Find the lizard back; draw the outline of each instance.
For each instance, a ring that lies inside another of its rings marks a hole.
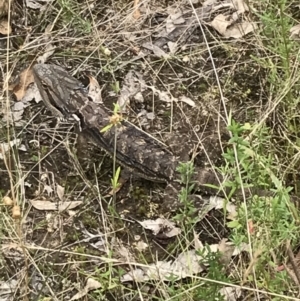
[[[138,176],[158,182],[166,182],[171,181],[174,177],[177,163],[176,158],[167,148],[164,144],[124,119],[104,132],[100,131],[110,124],[110,117],[113,115],[103,103],[95,103],[90,100],[86,91],[80,81],[69,75],[67,71],[58,66],[45,64],[37,64],[33,68],[36,81],[44,101],[52,111],[58,110],[60,114],[65,117],[76,116],[80,121],[82,129],[87,133],[96,145],[103,149],[112,156],[115,156],[117,162],[123,166],[135,172]]]

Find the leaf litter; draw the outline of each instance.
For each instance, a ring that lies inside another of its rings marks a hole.
[[[166,219],[162,218],[159,218],[155,220],[150,220],[138,221],[139,224],[146,229],[153,231],[153,235],[157,235],[158,233],[162,233],[167,237],[171,237],[179,235],[181,233],[181,229],[175,226],[175,223]]]
[[[18,281],[13,279],[12,279],[8,281],[0,281],[0,301],[7,301],[14,300],[12,299],[17,289],[18,285]]]
[[[206,268],[199,264],[199,260],[196,250],[202,250],[199,241],[195,246],[195,250],[190,250],[182,253],[173,261],[159,261],[152,266],[155,270],[158,266],[162,271],[155,271],[149,266],[150,270],[144,269],[136,269],[136,274],[143,282],[148,276],[148,279],[161,279],[160,276],[163,275],[167,279],[169,275],[174,274],[182,278],[190,276],[191,274],[198,273]],[[168,91],[161,91],[152,87],[147,87],[141,75],[137,73],[138,81],[132,80],[134,76],[130,73],[127,84],[125,81],[120,94],[120,101],[125,107],[131,97],[143,103],[143,96],[142,92],[150,88],[159,98],[159,100],[166,102],[179,101],[184,102],[192,107],[195,106],[195,102],[186,96],[182,96],[177,99],[173,97]],[[149,220],[139,223],[147,229],[151,230],[155,235],[164,230],[168,235],[172,233],[170,237],[180,234],[180,230],[168,221],[162,221],[162,219],[158,219],[154,221]],[[166,23],[165,31],[168,36],[176,36],[175,33],[181,25],[185,24],[184,13],[174,13]],[[224,27],[219,24],[219,29],[226,38],[226,34],[238,38],[238,34],[232,33],[228,33],[230,28],[234,24],[236,15],[231,15],[232,20],[228,21],[230,17],[224,15],[224,19],[229,23]],[[175,53],[180,47],[180,43],[170,41],[165,43],[168,47],[171,54]],[[156,51],[156,56],[160,55],[165,58],[169,57],[167,53],[159,47],[164,44],[152,46],[152,52]],[[224,251],[229,244],[223,241],[216,245],[212,245],[211,248]],[[129,258],[128,250],[125,248],[119,253],[124,255],[124,258]],[[87,281],[87,285],[82,292],[84,292],[83,297],[90,289],[91,285]],[[139,248],[143,249],[147,249],[147,244],[139,241]],[[146,111],[147,118],[154,120],[155,116],[152,112],[148,113]],[[215,207],[211,203],[210,208],[215,208],[221,205],[216,201]],[[166,35],[157,36],[161,42]],[[65,193],[63,191],[60,198],[59,194],[58,196],[61,202]],[[75,300],[82,296],[76,295],[70,300]],[[40,99],[37,97],[31,95],[31,99]],[[178,232],[174,235],[172,232],[174,228]],[[192,262],[193,264],[193,270],[189,269]],[[40,59],[47,60],[47,55]],[[58,206],[49,210],[57,210]],[[92,87],[89,92],[93,94],[96,91],[91,91]],[[240,251],[233,250],[232,254]],[[216,4],[219,1],[211,1]],[[49,51],[50,55],[54,52]],[[39,209],[43,211],[48,209]],[[209,12],[213,11],[212,7]],[[65,210],[70,208],[59,209]],[[124,279],[121,281],[129,281]],[[224,203],[221,207],[224,208]],[[98,284],[95,284],[96,289]]]
[[[156,40],[153,42],[144,42],[143,47],[154,52],[158,56],[167,58],[168,54],[161,48],[165,45],[168,45],[170,53],[175,53],[178,48],[178,37],[184,41],[197,24],[199,17],[200,21],[207,22],[213,27],[222,35],[227,38],[231,37],[235,38],[239,38],[255,29],[256,25],[249,21],[233,24],[238,18],[238,16],[246,12],[250,9],[245,2],[241,0],[234,1],[228,0],[224,2],[218,1],[205,1],[202,7],[195,10],[196,16],[191,9],[183,11],[177,8],[168,7],[169,14],[165,21],[165,27],[155,34]],[[12,116],[6,115],[4,119],[10,122],[17,122],[17,125],[22,125],[22,116],[28,101],[34,99],[38,102],[42,99],[35,85],[28,87],[33,81],[33,75],[29,68],[20,73],[20,83],[14,87],[14,93],[17,99],[22,101],[23,104],[15,104],[12,108]],[[119,105],[123,108],[128,104],[130,97],[134,97],[141,102],[143,101],[142,93],[146,88],[146,84],[139,72],[130,71],[125,77],[124,83],[118,101]],[[161,91],[154,87],[150,87],[154,94],[158,95],[159,99],[166,102],[184,102],[192,107],[196,105],[188,96],[173,97],[168,91]],[[55,47],[50,42],[46,47],[45,53],[36,59],[43,64],[55,51]],[[38,9],[42,10],[51,1],[47,0],[37,1],[27,0],[27,6],[34,9]],[[232,13],[222,14],[218,15],[209,23],[211,13],[225,8],[236,10]],[[94,90],[90,89],[91,96],[97,102],[101,102],[101,95],[94,96]],[[44,37],[45,41],[50,39],[51,28],[48,26],[45,31],[46,36]],[[149,119],[153,121],[154,117],[151,115]],[[91,77],[89,81],[93,84]],[[100,87],[96,89],[101,91]]]
[[[221,262],[225,265],[229,264],[231,257],[239,254],[243,251],[248,251],[248,244],[242,244],[239,248],[234,246],[233,243],[223,239],[217,244],[206,246],[199,240],[198,236],[194,231],[194,242],[193,240],[194,249],[183,252],[174,260],[160,261],[141,268],[141,267],[132,270],[121,278],[122,282],[133,281],[142,282],[152,280],[161,280],[166,281],[175,276],[179,279],[189,277],[205,270],[205,265],[200,263],[208,252],[216,252],[218,251],[222,253]],[[146,229],[151,230],[155,236],[162,233],[168,238],[179,235],[181,233],[181,229],[177,227],[175,223],[166,219],[159,218],[155,220],[150,220],[138,221],[138,223]],[[206,198],[208,203],[204,213],[206,213],[213,209],[226,209],[231,217],[235,216],[236,212],[236,207],[224,199],[217,197]],[[142,244],[143,248],[147,248],[146,244]],[[226,290],[224,290],[225,295]]]
[[[76,208],[81,205],[84,201],[67,201],[65,198],[65,188],[62,186],[56,183],[49,184],[49,178],[46,172],[41,175],[41,181],[44,187],[43,189],[43,193],[46,192],[48,196],[52,196],[55,191],[56,199],[53,195],[54,201],[50,200],[42,196],[39,196],[35,199],[30,201],[31,204],[35,209],[43,211],[54,211],[63,212],[67,210],[72,210]]]
[[[221,252],[224,262],[230,258],[239,254],[244,251],[248,251],[248,245],[242,244],[240,248],[235,247],[232,243],[223,240],[218,244],[216,244],[205,246],[199,240],[196,234],[194,244],[197,248],[180,253],[178,257],[174,260],[160,261],[149,265],[136,268],[121,277],[121,281],[124,282],[130,281],[143,282],[151,280],[167,281],[171,278],[177,277],[177,280],[194,276],[192,275],[198,274],[206,269],[206,264],[202,264],[201,262],[209,252]]]
[[[168,91],[163,91],[158,89],[153,86],[147,85],[144,79],[142,74],[136,71],[130,70],[126,75],[117,101],[118,105],[122,108],[122,112],[125,112],[127,107],[130,105],[130,100],[133,99],[140,103],[144,102],[143,92],[150,90],[158,97],[158,100],[168,103],[175,102],[182,102],[192,107],[196,106],[195,102],[190,98],[184,95],[179,97],[175,97]],[[143,117],[147,117],[139,123],[145,126],[147,123],[147,119],[151,121],[155,119],[155,114],[152,112],[148,112],[143,108],[137,115],[138,118]]]
[[[235,1],[229,0],[231,1],[226,1],[215,7],[213,9],[214,12],[225,7],[234,10],[233,12],[229,11],[225,13],[221,13],[214,18],[211,22],[210,25],[220,33],[223,37],[228,38],[233,38],[237,39],[241,38],[251,32],[255,30],[258,26],[253,22],[249,21],[246,16],[240,23],[238,21],[241,15],[249,11],[248,5],[242,0],[233,0]]]
[[[195,29],[199,27],[199,22],[205,25],[210,25],[215,29],[225,38],[231,38],[238,39],[253,31],[257,28],[256,24],[250,20],[250,17],[245,15],[249,10],[248,5],[242,0],[228,0],[224,1],[219,0],[205,1],[201,7],[194,10],[191,8],[184,10],[177,7],[167,7],[168,16],[164,20],[163,25],[154,30],[152,34],[151,40],[144,42],[141,47],[160,58],[169,59],[173,55],[184,45],[193,34]],[[217,14],[215,13],[221,10],[220,14],[216,15],[212,21],[211,16]]]

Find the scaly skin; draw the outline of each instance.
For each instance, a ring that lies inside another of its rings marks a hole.
[[[177,158],[170,152],[164,144],[124,119],[119,122],[102,133],[101,130],[110,124],[110,120],[112,113],[102,104],[95,103],[89,100],[87,92],[79,81],[70,75],[62,68],[58,66],[45,64],[38,64],[33,67],[34,77],[44,102],[47,107],[58,117],[70,117],[76,115],[76,119],[80,121],[81,128],[90,136],[95,144],[103,149],[109,154],[116,157],[117,162],[142,177],[153,181],[162,182],[169,182],[174,179]]]

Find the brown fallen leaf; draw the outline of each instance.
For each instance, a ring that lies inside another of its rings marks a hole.
[[[89,75],[88,74],[89,81],[90,79],[89,86],[89,90],[88,92],[89,98],[90,96],[93,101],[93,102],[98,103],[102,103],[101,89],[99,84],[98,82],[93,76]]]
[[[73,209],[77,207],[83,203],[82,201],[74,201],[58,202],[45,201],[35,200],[30,200],[31,204],[35,209],[42,210],[46,210],[46,211],[50,210],[55,210],[59,212],[66,211],[64,210],[69,210]]]
[[[12,90],[15,95],[17,100],[20,101],[23,97],[29,85],[34,82],[34,77],[31,68],[27,68],[20,73],[18,78],[14,83],[9,86],[9,90]]]
[[[5,35],[7,35],[11,33],[12,31],[10,24],[7,22],[9,21],[4,19],[0,21],[0,34]],[[1,7],[0,9],[1,11]]]
[[[207,265],[201,263],[208,253],[220,251],[222,254],[226,253],[226,257],[230,260],[231,256],[235,256],[239,254],[243,251],[249,252],[248,245],[244,244],[238,248],[233,245],[234,244],[223,240],[218,244],[209,245],[209,248],[196,238],[197,242],[197,250],[188,250],[181,253],[174,260],[162,261],[158,261],[149,265],[132,269],[129,273],[125,274],[121,277],[121,282],[133,281],[142,282],[152,280],[169,280],[171,275],[176,276],[181,279],[197,274],[203,271]],[[225,299],[229,301],[234,299]]]
[[[62,201],[63,201],[64,194],[65,190],[66,189],[58,184],[56,186],[56,192],[61,202]]]
[[[233,38],[237,39],[242,37],[253,31],[257,28],[257,25],[255,23],[251,22],[242,22],[244,23],[239,23],[232,26],[227,29],[224,35],[225,38]]]
[[[211,23],[211,26],[216,30],[222,35],[224,36],[227,30],[227,27],[231,25],[233,21],[232,20],[228,20],[229,18],[229,17],[223,14],[218,14]]]

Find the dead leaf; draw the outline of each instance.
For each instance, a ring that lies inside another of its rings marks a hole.
[[[119,258],[120,257],[122,261],[131,262],[135,262],[135,259],[133,254],[131,254],[130,250],[124,246],[123,245],[119,245],[114,248],[114,254],[117,254]]]
[[[170,57],[171,56],[164,51],[158,46],[150,42],[146,42],[141,46],[147,49],[152,51],[156,56],[160,58],[169,59]]]
[[[176,50],[177,52],[178,47],[178,43],[174,42],[171,42],[171,41],[167,43],[169,50],[171,54],[175,54]]]
[[[4,154],[9,151],[9,149],[13,147],[13,146],[17,146],[18,147],[21,143],[21,139],[15,139],[13,140],[12,140],[8,143],[2,142],[4,143],[0,143],[0,159],[4,160]]]
[[[183,102],[193,107],[195,107],[195,102],[191,99],[188,97],[183,95],[178,98],[173,97],[171,93],[167,91],[163,91],[159,90],[153,86],[150,86],[150,87],[154,94],[158,95],[159,99],[160,100],[168,103],[175,102]]]
[[[150,280],[164,280],[166,281],[175,276],[180,279],[197,274],[203,271],[203,267],[199,263],[201,256],[197,255],[195,250],[185,252],[181,253],[175,261],[159,261],[144,267],[135,269],[124,275],[121,279],[122,282],[131,281],[142,282]]]
[[[235,301],[239,299],[241,295],[242,291],[241,288],[235,287],[224,287],[219,291],[221,295],[223,295],[225,299],[223,300],[228,301]]]
[[[223,198],[216,196],[210,196],[212,197],[205,198],[201,197],[204,202],[203,208],[199,212],[199,217],[201,221],[204,218],[207,213],[214,209],[221,210],[225,210],[227,214],[226,218],[232,220],[236,218],[237,213],[236,206],[230,202],[229,202]]]
[[[42,101],[42,98],[38,89],[36,85],[34,84],[35,85],[30,85],[25,92],[25,93],[21,100],[22,102],[22,103],[26,104],[31,101],[34,99],[36,103],[40,103],[38,102]],[[24,105],[26,106],[28,105]]]
[[[52,0],[26,0],[26,5],[28,8],[35,9],[39,9],[40,11],[44,11],[46,9],[47,5],[51,3],[52,2],[54,1]]]
[[[12,30],[10,24],[9,25],[8,20],[1,20],[0,23],[0,34],[5,35],[11,34]]]
[[[233,21],[232,20],[228,20],[229,18],[229,17],[223,14],[218,14],[211,23],[211,26],[215,29],[222,35],[224,36],[226,32],[228,26],[232,24]]]
[[[34,77],[31,68],[27,68],[20,73],[18,80],[14,84],[10,85],[9,89],[12,90],[16,97],[19,101],[24,97],[26,90],[30,84],[34,82]]]
[[[13,124],[16,126],[20,126],[24,125],[25,121],[22,120],[24,109],[30,105],[30,103],[29,102],[34,98],[37,102],[39,96],[41,101],[41,98],[40,93],[35,85],[30,85],[28,89],[25,91],[25,95],[23,96],[22,101],[15,102],[10,108],[11,109],[7,112],[5,108],[3,111],[3,116],[2,120],[5,122],[10,122],[8,123]],[[22,151],[24,149],[18,148]]]
[[[229,213],[237,213],[236,209],[236,205],[235,205],[232,203],[227,201],[223,198],[215,196],[213,196],[209,198],[209,202],[212,207],[213,208],[218,210],[219,209],[224,209]]]
[[[70,299],[71,301],[80,299],[87,295],[89,291],[98,289],[102,287],[101,283],[91,278],[88,278],[86,285],[83,289],[76,294]]]
[[[136,249],[141,252],[145,251],[148,247],[148,244],[143,241],[140,241],[136,243],[135,246]]]
[[[219,252],[220,250],[221,256],[220,261],[223,265],[227,265],[230,263],[232,255],[236,247],[226,241],[226,239],[222,239],[219,244],[218,247]]]
[[[145,281],[154,280],[166,281],[170,279],[171,276],[175,276],[180,279],[190,277],[194,274],[198,274],[204,270],[205,266],[201,262],[208,252],[213,252],[222,251],[228,256],[234,256],[238,254],[243,250],[249,250],[248,246],[245,244],[239,249],[233,246],[233,244],[222,240],[219,244],[210,245],[208,248],[198,241],[197,244],[198,247],[197,250],[190,250],[183,252],[173,261],[159,261],[155,263],[135,269],[124,275],[121,279],[122,282],[131,281],[141,282]],[[199,254],[199,249],[201,252],[201,257]]]
[[[193,242],[195,250],[202,250],[204,247],[203,243],[199,240],[199,238],[198,233],[197,235],[194,229],[193,233],[194,231],[193,235],[194,233],[194,240]]]
[[[139,282],[148,281],[144,278],[146,278],[145,274],[143,270],[139,268],[137,268],[122,276],[121,281],[122,282],[134,281]]]
[[[31,83],[34,81],[32,71],[31,69],[26,69],[20,74],[18,79],[14,83],[10,85],[9,89],[12,90],[16,97],[19,101],[14,103],[12,107],[10,108],[10,112],[5,112],[4,114],[3,121],[10,122],[8,123],[13,124],[16,126],[23,126],[25,121],[22,120],[24,109],[30,105],[30,101],[34,99],[36,103],[41,102],[42,98],[36,85]]]
[[[196,250],[190,250],[180,254],[174,263],[179,267],[180,267],[181,275],[183,277],[185,277],[189,275],[197,274],[203,271],[203,268],[201,264],[200,265],[200,260],[203,258],[197,254]]]
[[[56,190],[57,195],[61,201],[63,201],[64,191],[65,191],[64,187],[63,187],[58,184],[57,183]]]
[[[300,30],[300,24],[298,24],[294,26],[290,29],[290,38],[293,39],[299,39],[300,35],[299,36]]]
[[[245,0],[208,0],[206,1],[201,1],[201,7],[195,9],[195,10],[179,8],[168,7],[167,12],[169,14],[162,22],[161,26],[159,26],[154,34],[155,38],[149,42],[142,44],[142,46],[148,50],[154,54],[159,57],[167,59],[171,56],[165,52],[167,43],[171,54],[176,53],[177,49],[180,49],[180,46],[185,45],[195,29],[199,27],[199,21],[207,24],[212,21],[212,16],[216,15],[218,11],[222,12],[217,17],[212,23],[212,25],[223,36],[227,30],[227,28],[235,22],[241,19],[240,16],[250,10]],[[227,14],[225,19],[225,14]]]
[[[202,5],[205,7],[215,4],[218,0],[207,0],[203,2]]]
[[[99,84],[98,82],[93,76],[89,75],[88,74],[89,81],[90,79],[89,86],[88,96],[91,97],[92,101],[96,103],[102,103],[101,89]]]
[[[243,1],[245,0],[232,0],[218,1],[211,0],[213,1],[207,0],[209,1],[205,1],[203,4],[204,7],[208,7],[211,6],[211,12],[217,12],[218,10],[222,10],[223,12],[226,8],[229,10],[234,10],[236,11],[232,14],[236,14],[239,15],[249,10],[249,8],[245,2]]]
[[[155,114],[152,112],[148,112],[150,113],[146,113],[146,115],[147,119],[152,120],[156,119],[155,118]]]
[[[166,20],[166,33],[169,34],[173,32],[178,26],[176,25],[181,25],[185,23],[185,19],[184,19],[182,11],[180,10],[170,8],[169,10],[168,8],[169,15],[167,19]]]
[[[53,192],[54,191],[50,185],[45,184],[43,189],[43,193],[46,192],[47,192],[48,195],[51,195]]]
[[[7,121],[11,124],[19,125],[18,120],[19,122],[22,118],[24,111],[25,106],[24,103],[20,102],[16,102],[16,104],[15,102],[11,108],[10,112],[6,112],[6,113],[3,118],[3,121]]]
[[[253,31],[257,28],[257,25],[255,23],[251,22],[244,22],[242,23],[238,23],[234,25],[229,27],[226,31],[224,35],[225,38],[233,38],[237,39],[242,37]]]
[[[45,201],[35,200],[31,200],[30,202],[33,207],[38,210],[43,210],[47,211],[50,210],[54,210],[60,212],[71,209],[73,209],[79,206],[84,202],[80,201],[73,201],[57,202]]]
[[[6,296],[4,295],[13,295],[16,291],[18,283],[19,282],[13,279],[12,280],[6,281],[0,281],[0,292],[1,300],[12,300],[14,300],[10,298],[10,297],[6,299]]]
[[[163,234],[167,237],[171,237],[179,235],[181,231],[181,229],[177,227],[175,227],[175,223],[166,219],[160,218],[159,218],[155,220],[145,220],[141,222],[138,221],[144,228],[152,231],[154,235],[158,235],[156,234],[161,233]]]
[[[233,4],[233,5],[236,10],[237,14],[243,14],[245,12],[249,11],[249,8],[247,4],[244,0],[229,0],[234,3]]]
[[[226,38],[233,38],[238,39],[255,30],[257,27],[255,23],[248,21],[243,22],[234,24],[234,22],[238,21],[240,15],[250,10],[248,6],[243,0],[228,0],[221,3],[220,5],[214,6],[212,10],[215,11],[222,9],[224,10],[224,7],[229,7],[227,8],[235,9],[235,12],[228,14],[221,14],[217,15],[211,23],[210,23],[212,27],[216,29],[220,34]]]

